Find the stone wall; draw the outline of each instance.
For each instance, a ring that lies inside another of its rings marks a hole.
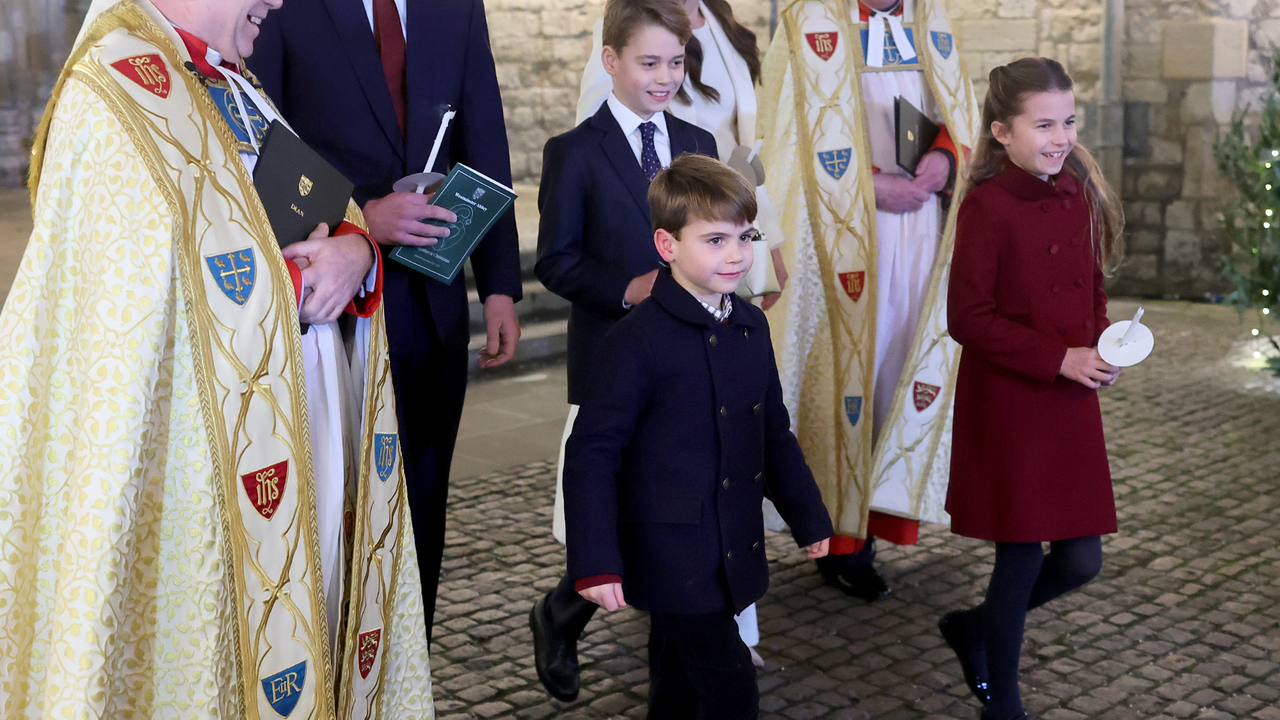
[[[39,120],[57,75],[68,53],[78,26],[79,0],[4,0],[0,5],[0,186],[20,185],[24,179],[29,151],[25,144]]]

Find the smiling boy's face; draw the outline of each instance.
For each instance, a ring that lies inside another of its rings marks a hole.
[[[734,292],[752,266],[754,261],[752,242],[754,235],[752,224],[729,221],[693,220],[679,230],[678,237],[665,230],[655,231],[655,244],[662,259],[670,265],[674,279],[689,292],[707,304],[718,306],[722,295]]]
[[[623,104],[646,121],[654,114],[666,110],[683,81],[685,48],[676,35],[658,25],[645,25],[633,33],[620,54],[612,46],[605,46],[602,53],[602,61],[607,72],[612,76],[614,93]]]

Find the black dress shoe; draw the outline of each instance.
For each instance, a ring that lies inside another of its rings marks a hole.
[[[576,650],[576,640],[568,640],[555,625],[547,611],[547,596],[542,596],[531,609],[529,621],[534,640],[535,664],[540,681],[551,696],[564,702],[571,702],[577,699],[579,692],[579,669]]]
[[[1007,720],[1030,720],[1029,715],[1023,712]],[[980,716],[980,720],[997,720],[994,715],[992,715],[985,711],[983,711]]]
[[[843,556],[827,556],[816,561],[826,583],[838,588],[847,595],[857,598],[869,603],[889,595],[889,588],[871,564],[850,565],[842,561]]]
[[[964,679],[972,693],[984,706],[989,703],[990,697],[985,652],[970,641],[970,634],[961,611],[953,611],[944,615],[937,625],[947,645],[955,652],[960,663]],[[983,719],[988,718],[984,712]]]

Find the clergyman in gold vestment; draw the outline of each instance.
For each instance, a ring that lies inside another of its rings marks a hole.
[[[333,238],[324,229],[281,252],[250,176],[267,121],[279,117],[238,62],[251,52],[258,23],[280,0],[95,0],[58,83],[36,138],[31,173],[34,231],[0,321],[0,716],[7,718],[431,718],[433,713],[421,590],[406,502],[378,280],[378,252],[362,234],[363,219],[353,203]],[[345,339],[336,322],[346,306]]]

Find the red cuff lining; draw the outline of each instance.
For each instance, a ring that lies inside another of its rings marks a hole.
[[[343,220],[334,231],[333,236],[349,234],[358,234],[363,236],[370,242],[375,256],[376,272],[374,289],[363,297],[353,297],[344,310],[348,314],[366,318],[372,316],[380,305],[382,297],[383,277],[383,260],[379,247],[370,234],[352,223]]]
[[[593,587],[615,583],[621,584],[622,580],[620,576],[613,574],[603,574],[582,578],[575,581],[575,591],[581,592]]]

